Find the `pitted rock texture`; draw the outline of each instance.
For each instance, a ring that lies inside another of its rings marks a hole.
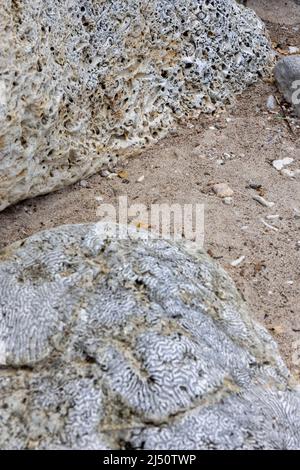
[[[104,225],[77,225],[62,227],[37,234],[2,251],[0,259],[0,449],[129,449],[295,449],[300,447],[300,391],[293,384],[273,340],[263,328],[252,321],[244,304],[231,281],[223,271],[202,253],[193,254],[182,245],[160,240],[139,240],[132,236],[123,241],[106,234]]]
[[[210,112],[229,101],[233,93],[241,91],[269,68],[272,57],[271,49],[262,24],[252,11],[241,7],[233,0],[9,0],[2,0],[0,7],[0,210],[21,199],[55,190],[96,172],[105,164],[114,163],[119,156],[133,153],[164,136],[179,120],[198,116],[201,111]]]

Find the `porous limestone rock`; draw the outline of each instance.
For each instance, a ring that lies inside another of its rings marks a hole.
[[[179,120],[197,116],[202,111],[209,112],[226,103],[235,92],[239,92],[267,70],[272,59],[271,47],[265,34],[264,26],[252,11],[240,6],[233,0],[3,0],[0,4],[0,210],[19,200],[54,190],[94,173],[109,162],[114,163],[119,156],[132,153],[164,136]]]
[[[134,236],[122,240],[105,233],[105,224],[66,226],[39,233],[2,251],[0,259],[0,449],[7,449],[243,449],[296,449],[300,447],[300,395],[279,355],[276,345],[268,333],[251,319],[244,304],[231,281],[224,271],[202,253],[193,253],[181,245],[155,239],[139,240]]]

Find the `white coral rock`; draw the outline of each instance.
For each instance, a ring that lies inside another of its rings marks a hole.
[[[104,1],[84,0],[40,0],[16,1],[2,0],[0,6],[0,69],[2,73],[0,85],[0,210],[19,200],[52,191],[93,174],[108,162],[113,164],[120,155],[131,154],[164,136],[175,126],[179,119],[198,116],[200,112],[210,112],[227,102],[233,94],[242,90],[268,69],[272,58],[272,52],[262,23],[251,10],[240,9],[234,0],[108,0]]]
[[[121,240],[111,236],[101,225],[74,225],[39,233],[2,251],[0,257],[0,345],[5,344],[5,365],[0,368],[0,449],[52,448],[121,449],[296,449],[300,447],[300,397],[270,335],[251,319],[229,276],[203,254],[187,252],[184,246],[161,240],[128,238]]]

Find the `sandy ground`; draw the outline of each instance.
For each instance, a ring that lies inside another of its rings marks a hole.
[[[69,223],[82,223],[98,220],[96,210],[101,196],[104,202],[116,204],[118,196],[127,195],[129,204],[142,203],[148,206],[154,203],[205,203],[205,248],[231,275],[256,318],[265,325],[278,341],[282,353],[294,373],[300,378],[300,332],[300,295],[299,291],[300,269],[299,259],[300,245],[300,179],[292,179],[283,175],[272,166],[272,160],[288,157],[295,159],[289,169],[300,169],[300,121],[294,120],[289,109],[284,112],[280,106],[271,114],[267,109],[266,102],[270,93],[282,99],[271,80],[254,85],[237,99],[234,105],[224,113],[213,116],[204,116],[196,122],[188,123],[175,134],[161,141],[151,149],[124,163],[115,171],[119,176],[102,177],[99,173],[87,180],[55,193],[25,201],[9,208],[0,214],[0,248],[43,229]],[[256,8],[268,26],[274,45],[284,51],[289,46],[300,46],[300,6],[295,10],[293,0],[282,2],[274,1],[249,0],[248,4]],[[227,205],[211,191],[214,183],[226,182],[234,192],[232,203]],[[264,207],[252,198],[258,194],[275,203],[272,208]],[[237,267],[231,266],[231,262],[245,255],[245,260]],[[138,182],[139,177],[144,177],[143,181]],[[270,219],[275,214],[278,218]]]

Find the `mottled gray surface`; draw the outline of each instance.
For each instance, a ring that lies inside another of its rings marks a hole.
[[[293,105],[297,115],[300,117],[300,56],[290,56],[282,59],[278,62],[275,68],[275,77],[278,87],[283,94],[285,98],[289,103]]]
[[[241,91],[269,69],[272,59],[271,47],[263,24],[253,12],[242,7],[232,0],[15,0],[0,0],[0,210],[19,200],[55,190],[96,172],[105,164],[115,162],[119,156],[135,153],[166,135],[181,120],[197,116],[202,112],[210,112],[230,101],[233,94]]]
[[[74,225],[39,233],[4,250],[0,255],[0,449],[57,448],[122,449],[126,448],[165,449],[209,449],[300,448],[300,394],[293,385],[273,340],[263,328],[252,321],[244,304],[228,276],[202,253],[193,254],[182,246],[159,240],[119,240],[106,236],[102,225]]]

